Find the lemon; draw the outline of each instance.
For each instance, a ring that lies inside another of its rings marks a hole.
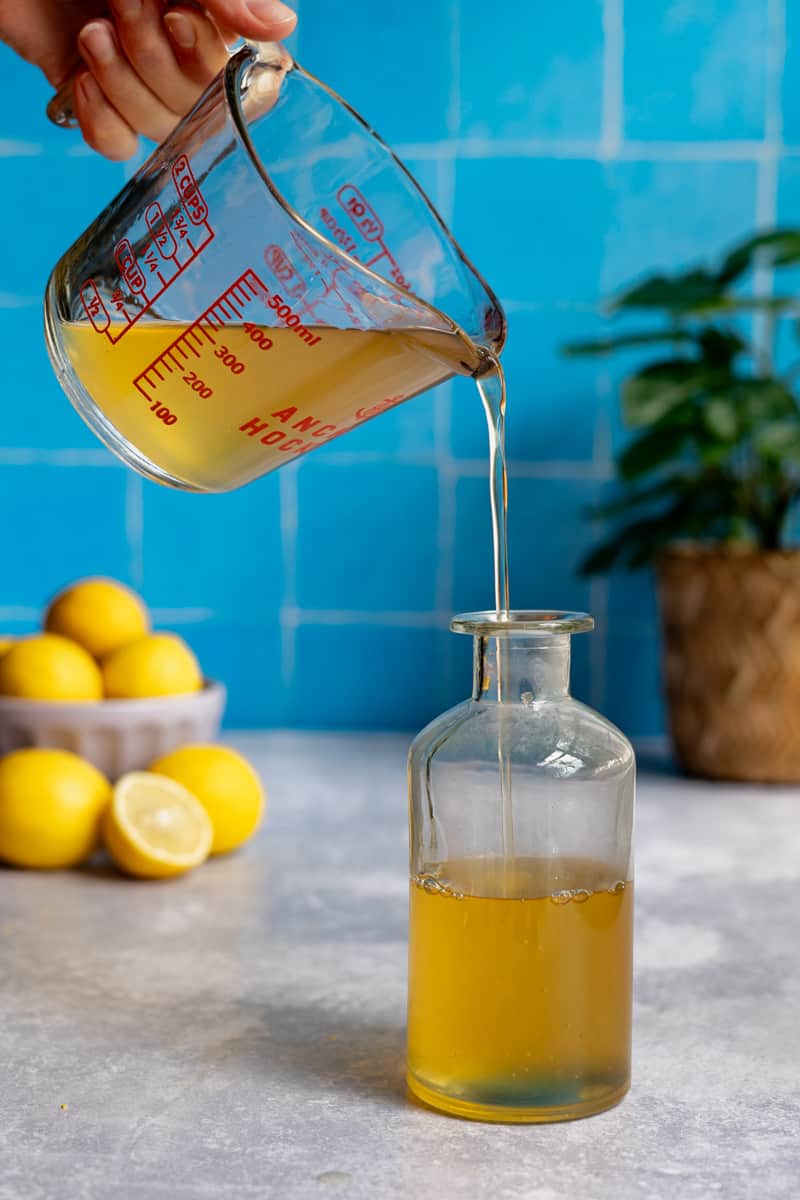
[[[0,658],[15,644],[16,639],[8,635],[0,635]]]
[[[46,631],[70,638],[81,645],[96,658],[101,658],[122,646],[144,636],[149,631],[149,618],[145,605],[133,591],[112,579],[91,578],[76,582],[54,598],[46,612],[44,626]]]
[[[171,779],[147,772],[130,772],[117,782],[103,821],[103,838],[106,848],[118,867],[128,874],[142,878],[165,878],[179,875],[203,862],[209,855],[213,833],[210,820],[203,806],[185,787]]]
[[[41,634],[19,640],[0,657],[0,694],[28,699],[58,701],[96,701],[102,698],[103,687],[100,669],[89,653],[75,642],[55,634]]]
[[[105,693],[108,698],[139,698],[165,696],[194,692],[202,688],[202,674],[196,658],[184,641],[176,635],[168,633],[158,633],[145,636],[113,652],[101,663]]]
[[[196,796],[210,817],[214,833],[211,855],[218,855],[235,849],[252,836],[261,821],[265,799],[260,779],[252,767],[241,755],[225,747],[210,745],[189,745],[166,754],[151,765],[150,770],[171,778],[182,784]]]
[[[37,868],[55,868],[72,866],[84,860],[97,846],[101,814],[111,796],[111,785],[95,767],[68,751],[53,749],[28,748],[12,752],[0,760],[0,857],[17,866]]]

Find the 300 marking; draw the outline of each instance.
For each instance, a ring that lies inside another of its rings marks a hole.
[[[242,374],[246,368],[246,364],[242,361],[236,358],[235,354],[229,350],[227,346],[221,344],[215,351],[215,357],[221,360],[223,366],[227,367],[233,374],[238,375]]]

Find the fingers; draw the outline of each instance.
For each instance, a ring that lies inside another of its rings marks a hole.
[[[196,9],[173,7],[164,16],[163,20],[182,79],[190,84],[186,89],[186,95],[189,100],[179,111],[185,112],[196,102],[201,93],[224,66],[228,56],[223,38],[213,23]]]
[[[194,105],[201,93],[223,64],[226,58],[224,45],[212,23],[199,12],[181,8],[173,15],[179,18],[171,22],[171,32],[168,38],[161,0],[112,0],[112,9],[121,46],[129,62],[140,78],[168,109],[181,116]],[[179,46],[173,39],[184,33],[189,41],[189,28],[193,31],[195,40],[192,45]]]
[[[87,71],[77,76],[74,86],[74,98],[75,112],[86,142],[95,150],[106,157],[115,161],[123,161],[135,155],[138,145],[138,137],[127,123],[107,100],[93,76]]]
[[[106,20],[97,20],[85,25],[79,36],[79,45],[82,55],[105,99],[129,127],[157,142],[163,141],[177,122],[178,114],[170,109],[147,87],[122,54],[113,26]]]
[[[297,20],[293,11],[278,0],[204,0],[207,13],[189,2],[164,11],[163,0],[110,0],[112,21],[97,17],[82,28],[78,41],[81,55],[90,71],[81,75],[75,86],[75,112],[87,143],[104,155],[119,161],[135,154],[139,132],[159,143],[170,133],[182,115],[189,111],[228,58],[225,43],[231,32],[260,40],[280,40],[291,32]]]
[[[204,0],[204,6],[222,29],[235,30],[237,34],[248,38],[265,41],[277,41],[286,38],[293,30],[296,24],[296,15],[290,7],[278,0]]]

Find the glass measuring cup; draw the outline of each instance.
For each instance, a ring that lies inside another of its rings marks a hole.
[[[385,144],[334,92],[300,68],[278,44],[240,48],[193,110],[55,266],[45,299],[46,340],[54,368],[73,405],[98,436],[125,462],[158,482],[194,491],[222,491],[243,485],[457,373],[479,376],[491,367],[505,337],[505,319],[497,299],[461,251],[418,185]]]

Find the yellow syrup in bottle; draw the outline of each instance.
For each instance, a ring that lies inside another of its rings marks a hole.
[[[633,883],[615,878],[612,870],[593,860],[486,857],[446,862],[410,883],[408,1082],[413,1095],[455,1115],[483,1120],[530,1122],[568,1119],[601,1111],[621,1099],[629,1085]]]

